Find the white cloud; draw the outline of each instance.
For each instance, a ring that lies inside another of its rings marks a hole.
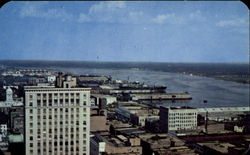
[[[120,9],[122,9],[126,7],[126,3],[123,1],[109,1],[107,2],[101,2],[90,7],[89,12],[90,14],[95,13],[110,11],[114,11]]]
[[[160,24],[166,22],[166,21],[171,22],[174,20],[175,16],[175,14],[162,14],[160,15],[159,15],[152,19],[153,22],[155,23],[159,23]]]
[[[147,21],[145,20],[147,16],[141,11],[130,11],[128,7],[127,6],[126,2],[122,1],[110,1],[106,2],[101,2],[90,7],[87,14],[80,14],[79,17],[78,21],[83,23],[84,22],[93,22],[91,21],[99,22],[118,23],[134,23],[143,22]]]
[[[38,9],[42,8],[40,7],[46,4],[45,2],[41,2],[35,3],[37,2],[30,3],[32,2],[26,2],[22,8],[21,8],[20,12],[20,16],[23,17],[41,17],[41,15],[39,11],[38,10]]]
[[[110,1],[106,2],[101,2],[97,4],[92,5],[89,9],[87,14],[80,14],[78,20],[80,22],[89,22],[93,21],[100,22],[120,22],[124,21],[124,15],[126,11],[126,3],[123,1]]]
[[[190,14],[178,15],[174,14],[176,13],[170,13],[157,15],[156,17],[152,19],[152,22],[160,24],[164,23],[177,24],[187,24],[187,23],[196,21],[200,22],[204,22],[206,19],[202,14],[200,10],[197,10],[197,11],[189,13]]]
[[[222,20],[216,23],[216,26],[223,27],[236,27],[247,26],[249,23],[250,22],[244,19],[232,19],[230,20]]]
[[[26,2],[22,8],[21,8],[20,12],[20,16],[23,17],[27,17],[44,18],[55,18],[63,20],[61,21],[69,20],[73,18],[73,15],[65,11],[64,8],[58,8],[44,9],[44,5],[45,5],[49,2]]]

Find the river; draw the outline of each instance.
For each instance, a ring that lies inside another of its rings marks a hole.
[[[249,106],[249,84],[244,84],[228,81],[221,80],[212,78],[188,75],[176,73],[163,72],[159,71],[150,71],[131,69],[101,69],[71,68],[54,68],[62,71],[70,72],[74,74],[88,74],[112,76],[113,79],[117,79],[133,81],[138,81],[143,82],[150,85],[162,85],[167,86],[167,92],[171,93],[188,92],[192,95],[193,99],[189,102],[179,103],[179,102],[172,104],[166,102],[164,103],[160,103],[158,104],[173,105],[182,105],[196,107],[228,107]],[[203,100],[207,100],[207,103],[203,103]]]

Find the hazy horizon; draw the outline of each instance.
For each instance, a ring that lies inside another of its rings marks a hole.
[[[208,64],[249,64],[249,62],[173,62],[175,61],[171,62],[167,62],[155,61],[108,61],[92,60],[57,60],[41,59],[0,59],[0,63],[2,61],[34,61],[38,62],[36,61],[47,62],[45,61],[54,62],[85,62],[102,63],[185,63],[183,64],[187,63],[188,65],[188,63],[192,64],[192,63],[196,64],[195,63],[199,64],[199,63],[203,64],[201,63]]]

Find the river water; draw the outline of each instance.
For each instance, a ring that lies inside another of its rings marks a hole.
[[[171,105],[182,105],[196,107],[230,107],[249,106],[249,84],[244,84],[233,82],[198,76],[194,76],[176,73],[163,72],[159,71],[150,71],[131,69],[97,69],[75,68],[54,68],[62,71],[70,72],[74,74],[89,74],[110,76],[114,79],[119,79],[123,80],[136,81],[144,82],[145,84],[154,85],[162,85],[167,86],[167,92],[172,93],[189,92],[192,96],[193,99],[191,101],[182,103],[181,102],[171,103],[164,102],[158,104]],[[203,100],[207,100],[207,103],[203,103]]]

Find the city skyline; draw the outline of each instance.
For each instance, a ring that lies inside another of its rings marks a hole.
[[[10,2],[4,5],[0,10],[1,25],[0,44],[1,51],[0,59],[63,60],[98,61],[144,61],[167,62],[249,62],[249,13],[247,7],[241,2],[131,2],[124,1],[100,2],[96,1],[94,2]]]

